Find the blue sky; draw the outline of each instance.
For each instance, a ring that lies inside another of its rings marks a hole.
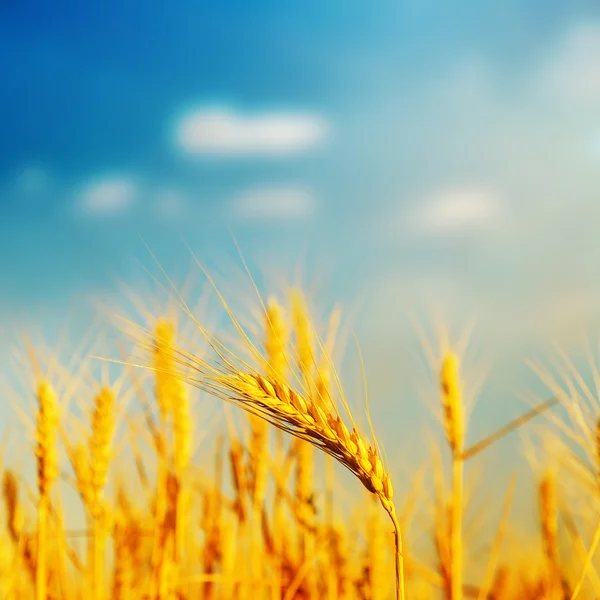
[[[357,307],[355,324],[372,374],[373,394],[390,398],[393,378],[414,372],[407,361],[417,344],[405,319],[410,310],[425,318],[428,306],[442,306],[458,322],[477,311],[479,337],[498,354],[516,361],[537,341],[549,337],[567,345],[578,327],[596,324],[600,296],[600,9],[596,2],[521,1],[444,3],[432,1],[228,2],[19,2],[8,0],[0,6],[0,117],[3,121],[0,149],[0,325],[7,332],[31,322],[54,322],[91,296],[115,289],[115,278],[135,278],[149,261],[142,237],[173,273],[189,263],[181,235],[209,266],[229,264],[237,257],[232,235],[255,264],[289,274],[298,264],[327,277],[323,295]]]

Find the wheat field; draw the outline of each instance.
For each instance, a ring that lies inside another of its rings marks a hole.
[[[0,595],[1,599],[170,600],[281,600],[492,599],[496,600],[600,598],[600,574],[594,552],[599,541],[600,461],[600,376],[594,367],[590,384],[563,355],[559,377],[541,367],[534,367],[552,397],[474,444],[466,445],[466,423],[460,351],[444,341],[433,373],[442,423],[426,469],[408,464],[411,479],[394,477],[398,466],[390,463],[367,414],[353,414],[347,397],[357,390],[345,391],[333,357],[340,342],[340,311],[334,310],[317,324],[301,291],[293,288],[260,303],[254,328],[244,326],[223,297],[219,297],[233,327],[227,332],[204,321],[177,295],[178,317],[168,310],[146,314],[144,322],[120,319],[117,326],[129,343],[99,357],[73,349],[74,361],[59,361],[55,353],[27,342],[20,349],[24,365],[23,390],[7,394],[29,440],[23,451],[30,459],[17,460],[8,441],[2,466],[4,519],[0,542]],[[533,525],[523,540],[510,526],[515,480],[505,481],[506,495],[488,508],[494,519],[492,530],[480,533],[477,569],[473,567],[473,535],[466,536],[468,510],[466,476],[472,456],[494,451],[494,442],[515,430],[528,428],[531,422],[542,423],[536,448],[523,448],[523,461],[532,463]],[[207,396],[217,403],[217,420],[201,411]],[[423,505],[428,505],[427,522],[414,516]]]

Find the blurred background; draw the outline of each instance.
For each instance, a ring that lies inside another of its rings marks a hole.
[[[240,268],[236,242],[253,268],[291,281],[298,274],[324,304],[338,300],[347,307],[365,358],[374,424],[381,429],[390,457],[400,452],[397,432],[410,433],[421,411],[422,381],[413,367],[423,354],[413,321],[429,327],[440,317],[459,333],[476,317],[473,336],[493,366],[472,425],[481,433],[523,410],[517,391],[535,385],[522,360],[554,340],[563,347],[578,341],[582,330],[594,332],[600,301],[600,8],[597,2],[519,1],[446,3],[432,0],[283,2],[99,2],[3,0],[0,6],[0,333],[7,339],[35,322],[55,336],[66,321],[75,333],[88,323],[78,311],[97,295],[118,293],[118,280],[136,284],[152,261],[145,243],[175,278],[190,271],[189,245],[208,269]],[[355,371],[349,379],[350,390],[361,390]]]

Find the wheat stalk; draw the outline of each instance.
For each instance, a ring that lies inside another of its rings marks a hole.
[[[555,471],[549,469],[544,474],[539,484],[538,493],[540,513],[540,522],[543,546],[550,580],[549,583],[551,590],[552,597],[556,597],[560,596],[560,590],[562,586],[562,578],[559,565],[558,522],[558,510],[557,487],[556,475]]]
[[[38,383],[37,392],[38,407],[36,436],[37,442],[35,453],[37,459],[38,503],[38,530],[36,576],[36,600],[46,600],[48,575],[47,562],[47,544],[48,522],[50,507],[50,490],[59,473],[58,459],[56,445],[58,422],[58,412],[55,394],[49,382],[42,380]]]
[[[298,371],[308,399],[318,405],[320,404],[316,394],[315,378],[313,376],[313,367],[315,366],[313,333],[306,303],[299,291],[294,290],[291,295],[291,302],[294,331],[294,348]],[[314,510],[311,500],[312,494],[314,463],[314,447],[306,441],[296,440],[295,448],[296,464],[296,487],[295,491],[301,522],[307,523],[313,520]],[[315,554],[315,542],[314,535],[307,527],[300,531],[300,540],[302,561],[307,563]],[[315,581],[312,570],[306,574],[306,582],[310,595],[316,595]]]
[[[181,379],[177,377],[174,351],[175,343],[175,328],[169,320],[162,318],[157,320],[154,329],[153,363],[155,370],[155,390],[160,418],[160,430],[157,435],[158,471],[158,477],[154,544],[153,551],[153,582],[154,590],[161,590],[168,586],[176,559],[183,553],[184,512],[182,508],[181,483],[190,458],[192,425],[189,410],[189,400]],[[172,419],[174,441],[173,458],[176,476],[174,496],[170,499],[166,497],[168,482],[171,475],[168,471],[167,461],[168,457],[168,427]],[[169,500],[174,505],[175,523],[168,523]],[[170,543],[171,534],[175,542]]]
[[[447,440],[452,452],[452,496],[450,504],[450,540],[451,582],[451,600],[459,600],[462,596],[462,528],[463,492],[463,459],[462,454],[464,446],[464,422],[462,397],[459,379],[459,363],[458,358],[453,352],[447,352],[443,359],[440,377],[442,392],[442,403],[444,411],[444,422]]]
[[[177,480],[175,504],[176,508],[175,530],[174,557],[175,563],[179,563],[179,558],[185,554],[186,516],[184,502],[188,491],[184,487],[184,476],[189,465],[191,454],[191,442],[193,431],[188,391],[180,379],[171,375],[174,365],[173,348],[176,335],[175,325],[166,320],[162,320],[155,329],[156,335],[162,345],[161,351],[157,353],[157,363],[167,370],[157,376],[157,386],[160,386],[162,399],[160,404],[165,404],[171,410],[173,434],[173,463]]]
[[[107,387],[103,387],[95,397],[91,421],[91,434],[89,442],[89,482],[93,501],[89,507],[93,521],[92,548],[92,598],[97,599],[102,598],[102,586],[104,566],[103,561],[105,543],[108,532],[108,511],[104,501],[104,490],[107,481],[112,454],[112,446],[115,429],[115,397],[113,391]]]
[[[288,330],[285,311],[276,298],[272,297],[268,300],[265,312],[265,321],[264,326],[265,336],[264,349],[265,347],[266,366],[265,371],[268,376],[281,381],[286,381],[290,365],[286,351],[288,343]],[[255,509],[254,522],[258,522],[259,512],[262,508],[265,492],[267,476],[268,448],[268,423],[259,417],[250,415],[253,433],[253,442],[251,446],[251,453],[253,462],[251,472],[253,472],[255,481],[254,486],[254,505]],[[275,581],[273,587],[273,595],[281,595],[281,562],[278,555],[274,555],[275,567]],[[274,534],[276,538],[278,534],[276,530]],[[280,437],[282,432],[277,431]]]

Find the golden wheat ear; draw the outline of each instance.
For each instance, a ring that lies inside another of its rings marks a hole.
[[[176,351],[177,362],[186,368],[179,370],[179,376],[189,383],[241,408],[269,422],[276,427],[323,450],[352,472],[370,492],[374,493],[392,520],[396,542],[398,598],[404,598],[402,552],[400,528],[393,500],[393,490],[391,480],[378,451],[376,443],[371,444],[354,425],[351,430],[347,427],[334,406],[321,406],[310,398],[298,392],[277,378],[261,375],[242,364],[242,370],[237,370],[234,365],[233,353],[227,350],[217,352],[217,357],[212,359],[201,356],[196,356],[178,347]],[[223,345],[217,342],[216,347],[222,349]]]
[[[217,377],[211,375],[205,381],[197,375],[190,376],[190,383],[210,392],[226,401],[233,403],[250,413],[260,416],[277,427],[299,438],[307,441],[332,456],[354,474],[368,490],[376,495],[394,523],[394,527],[399,529],[393,498],[393,490],[390,478],[376,449],[354,427],[351,432],[338,415],[324,410],[286,385],[255,373],[247,373],[243,372],[231,373],[224,371]]]

